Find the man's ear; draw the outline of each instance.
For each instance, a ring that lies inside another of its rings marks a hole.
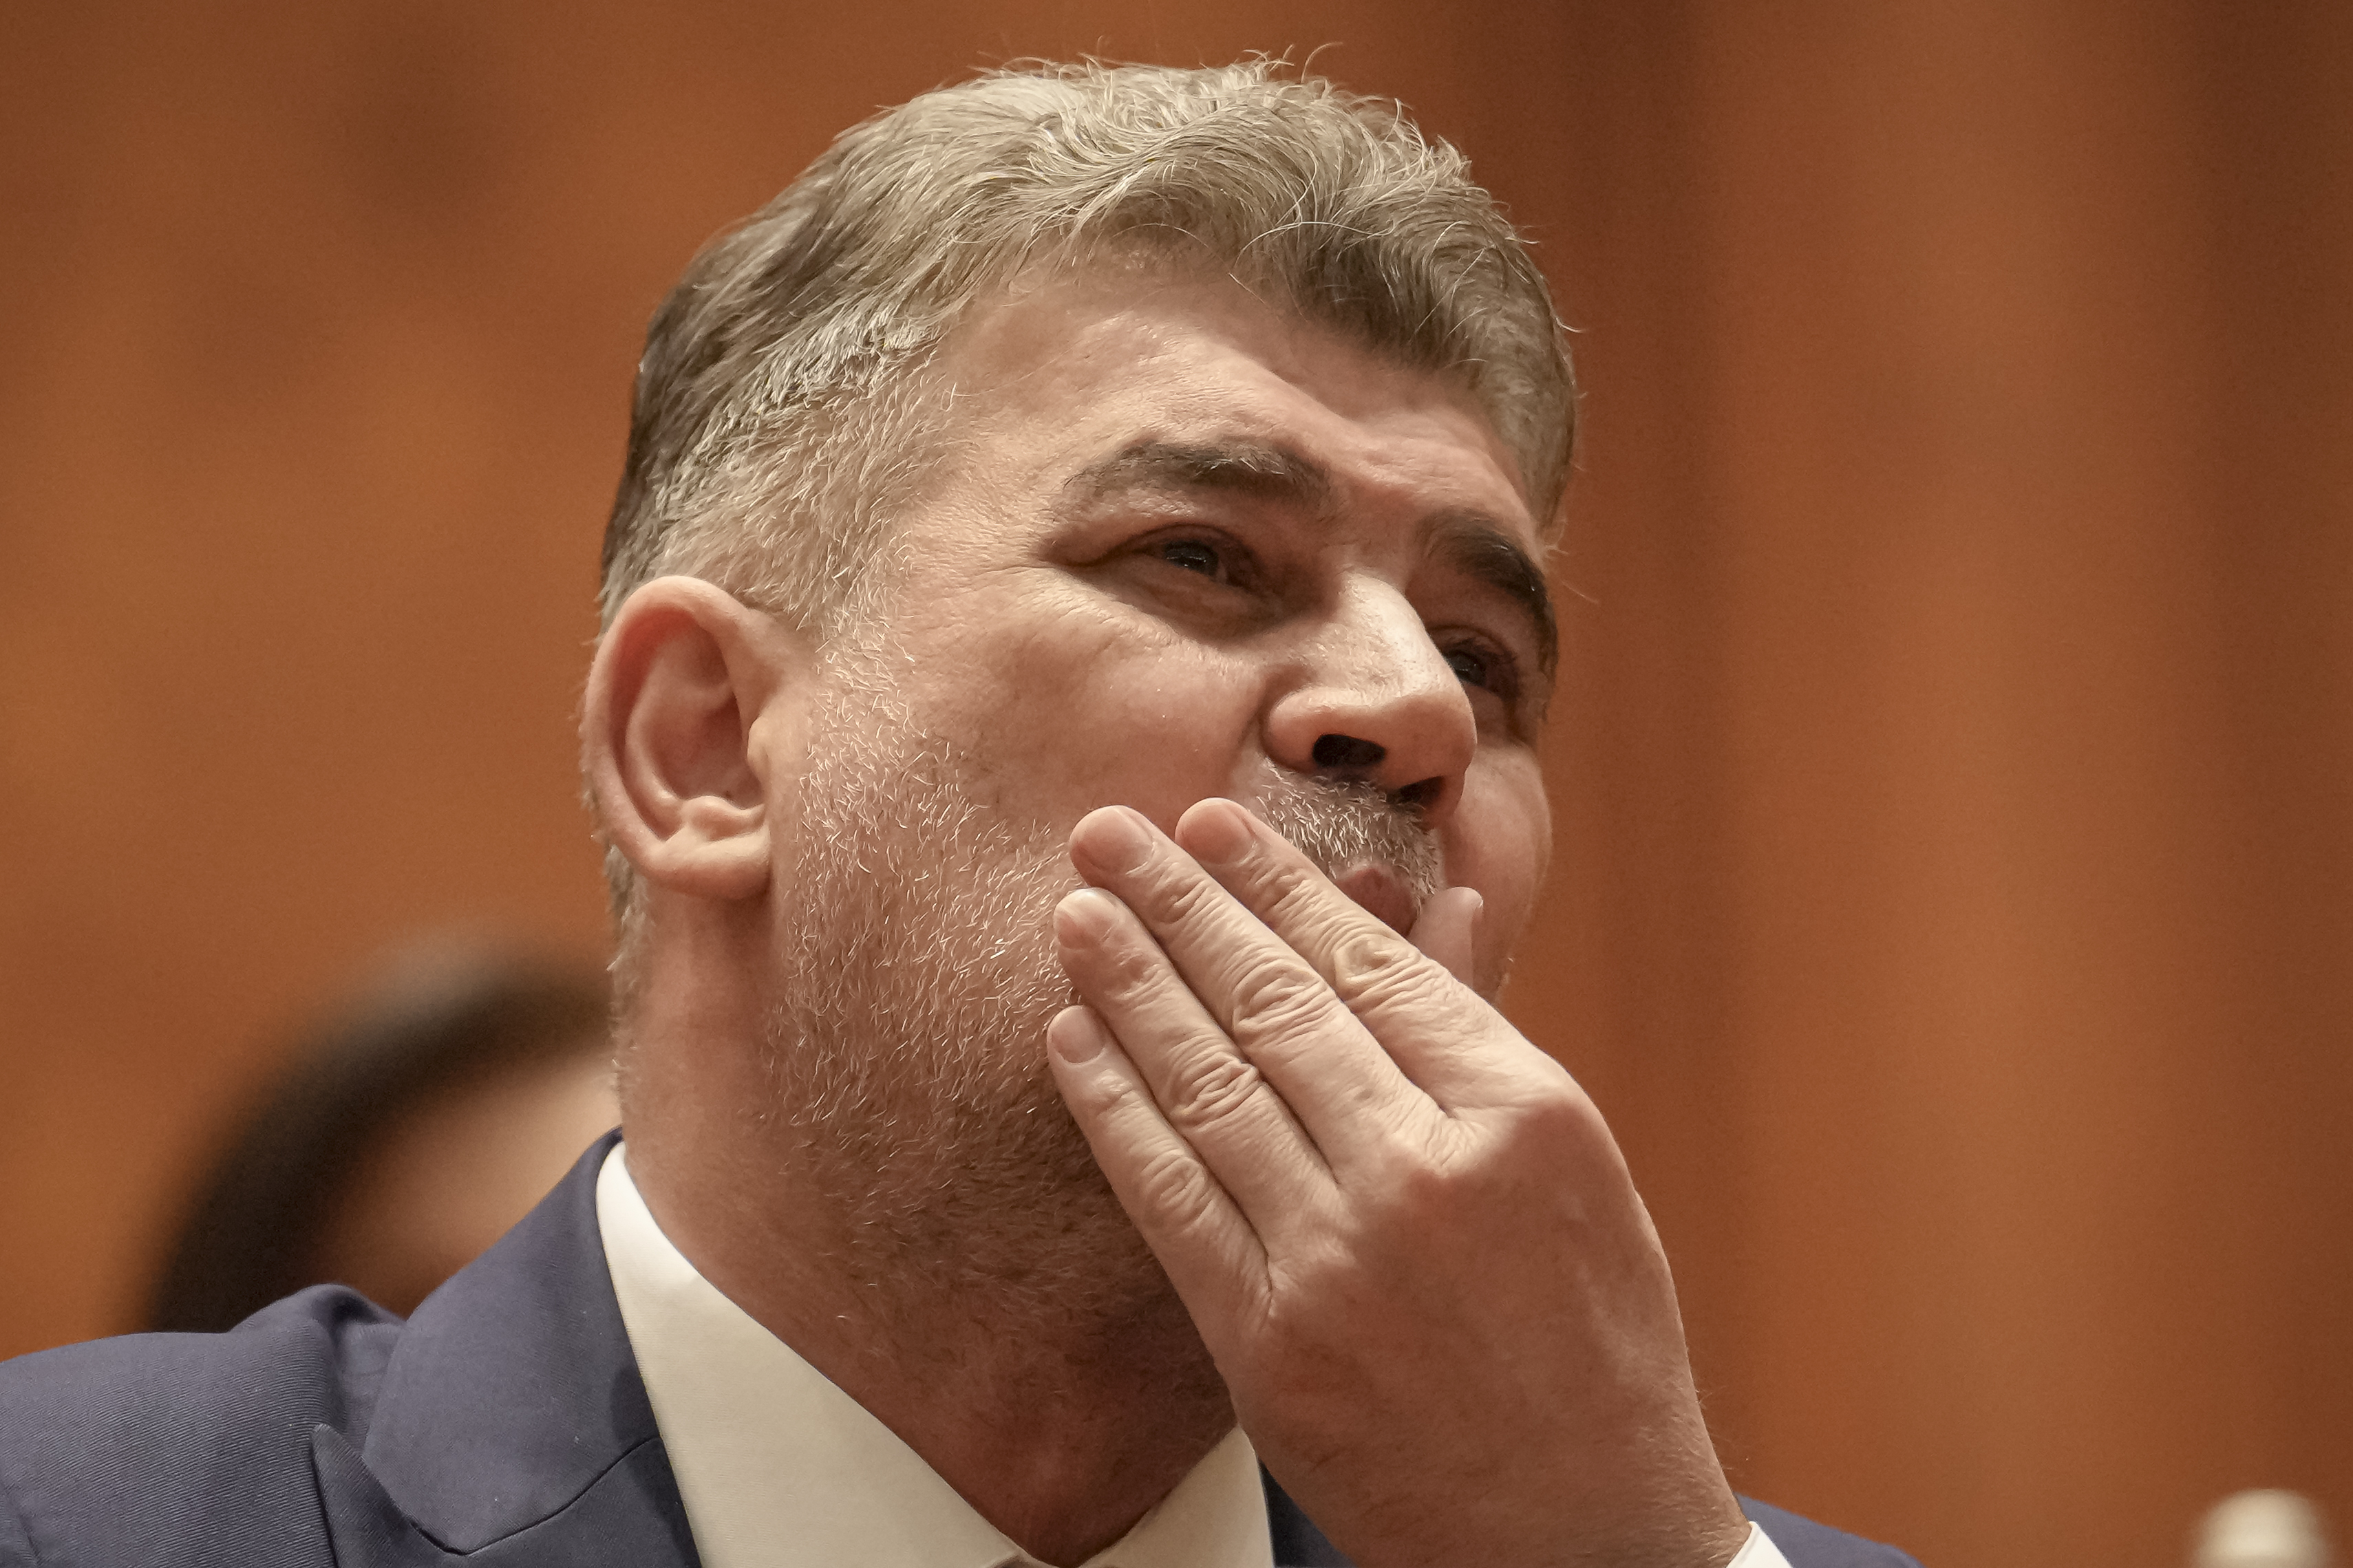
[[[631,595],[600,640],[588,679],[581,722],[584,768],[609,841],[652,883],[697,897],[730,901],[765,892],[771,872],[766,761],[753,744],[754,726],[772,699],[807,679],[813,665],[805,639],[709,582],[668,575],[647,583]]]

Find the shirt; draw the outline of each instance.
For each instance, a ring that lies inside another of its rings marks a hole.
[[[902,1440],[705,1279],[659,1228],[626,1167],[625,1146],[616,1144],[599,1173],[596,1212],[615,1293],[704,1568],[1046,1568],[988,1522]],[[1232,1431],[1120,1540],[1090,1558],[1080,1568],[1271,1568],[1272,1548],[1256,1457],[1245,1435]],[[1728,1568],[1787,1568],[1786,1561],[1753,1523],[1748,1541]]]

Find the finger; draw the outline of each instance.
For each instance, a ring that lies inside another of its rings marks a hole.
[[[1433,1110],[1310,964],[1240,904],[1187,855],[1136,812],[1112,806],[1088,815],[1071,835],[1072,862],[1085,879],[1115,894],[1149,931],[1187,985],[1246,1058],[1263,1071],[1333,1170],[1377,1153],[1401,1121]]]
[[[1484,900],[1474,889],[1448,887],[1426,901],[1415,921],[1409,938],[1415,947],[1445,968],[1459,982],[1466,985],[1474,984],[1476,937]]]
[[[1198,1322],[1227,1321],[1237,1299],[1266,1277],[1266,1253],[1252,1227],[1217,1177],[1162,1114],[1145,1079],[1102,1020],[1086,1006],[1072,1006],[1057,1016],[1048,1027],[1048,1060],[1058,1088],[1111,1187]]]
[[[1090,887],[1071,894],[1056,909],[1055,927],[1061,963],[1083,999],[1142,1075],[1162,1116],[1198,1153],[1256,1228],[1270,1237],[1314,1207],[1332,1182],[1321,1156],[1278,1092],[1209,1014],[1134,912],[1110,892]]]
[[[1548,1083],[1558,1068],[1453,974],[1338,890],[1305,856],[1245,808],[1231,801],[1210,799],[1195,804],[1177,823],[1177,844],[1211,877],[1313,968],[1413,1083],[1447,1110],[1521,1101],[1539,1078]],[[1293,1104],[1312,1128],[1309,1111]]]

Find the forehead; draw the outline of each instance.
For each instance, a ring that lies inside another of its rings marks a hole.
[[[1535,551],[1538,542],[1513,456],[1460,380],[1408,367],[1225,279],[1170,278],[1142,268],[1088,272],[1026,282],[975,307],[948,342],[938,365],[953,398],[955,465],[967,480],[1012,492],[1057,489],[1120,452],[1152,444],[1166,447],[1255,446],[1291,451],[1328,476],[1349,510],[1391,500],[1424,511],[1462,510],[1492,516]]]

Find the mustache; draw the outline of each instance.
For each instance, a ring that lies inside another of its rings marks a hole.
[[[1442,850],[1419,811],[1367,781],[1335,779],[1270,771],[1242,802],[1335,881],[1361,868],[1378,867],[1395,876],[1417,909],[1444,886]]]

